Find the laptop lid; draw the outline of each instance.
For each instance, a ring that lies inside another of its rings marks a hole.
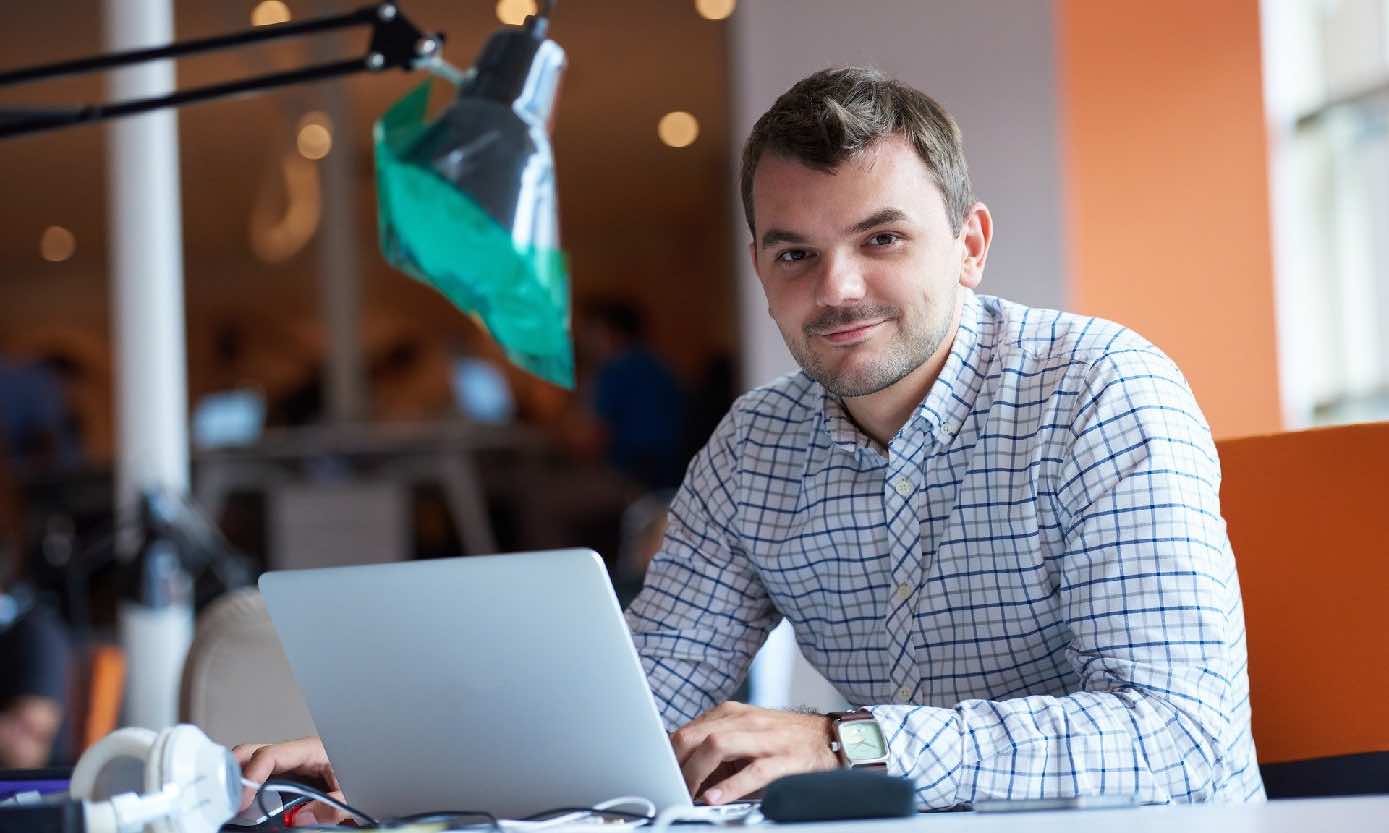
[[[259,583],[274,625],[348,801],[379,818],[434,811],[484,810],[504,818],[518,818],[557,807],[584,806],[627,794],[647,797],[660,809],[691,804],[678,765],[601,559],[590,550],[566,550],[266,573]]]

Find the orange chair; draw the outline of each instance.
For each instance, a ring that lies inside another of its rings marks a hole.
[[[1238,567],[1245,605],[1253,732],[1270,797],[1389,792],[1389,422],[1385,422],[1235,439],[1217,443],[1223,469],[1222,506]]]
[[[125,655],[120,648],[111,644],[97,643],[78,650],[73,681],[70,713],[73,717],[72,744],[72,756],[75,761],[87,748],[118,728],[126,673]]]

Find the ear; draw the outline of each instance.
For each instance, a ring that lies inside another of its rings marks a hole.
[[[993,234],[993,227],[991,215],[986,205],[981,202],[976,202],[968,209],[958,238],[963,248],[959,283],[964,287],[972,289],[978,286],[982,279],[988,252]]]

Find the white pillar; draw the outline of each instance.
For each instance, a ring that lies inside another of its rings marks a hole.
[[[353,161],[357,147],[349,105],[340,82],[329,82],[318,89],[333,127],[333,143],[329,155],[319,162],[323,192],[323,220],[318,240],[320,304],[326,332],[324,380],[326,420],[333,423],[359,421],[367,416],[367,392],[360,336],[360,316],[361,274],[358,237],[356,233],[357,195]]]
[[[186,494],[189,478],[180,191],[177,122],[173,110],[163,110],[112,122],[108,127],[108,214],[115,370],[117,450],[117,520],[124,529],[135,521],[139,490],[155,485]],[[181,606],[157,623],[142,620],[133,630],[122,626],[128,667],[126,722],[158,729],[176,720],[178,680],[192,629],[192,611]],[[172,0],[104,0],[105,46],[110,52],[171,43],[174,33]],[[168,93],[175,86],[172,60],[126,67],[109,74],[109,99],[124,100]]]
[[[361,270],[357,229],[357,190],[354,162],[358,149],[351,109],[342,79],[317,85],[312,91],[332,123],[332,148],[320,164],[323,211],[318,243],[320,313],[325,327],[324,396],[326,421],[337,424],[362,420],[368,416],[368,393],[360,337]],[[354,48],[353,41],[338,35],[316,39],[315,60],[328,61]],[[325,15],[339,11],[340,4],[319,0],[315,12]]]

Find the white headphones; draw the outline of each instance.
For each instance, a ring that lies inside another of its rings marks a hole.
[[[85,826],[87,833],[138,833],[146,829],[151,833],[214,833],[237,812],[241,794],[241,771],[228,749],[213,742],[198,727],[183,723],[156,733],[144,728],[127,728],[118,730],[92,746],[80,759],[71,777],[70,796],[83,801]]]

